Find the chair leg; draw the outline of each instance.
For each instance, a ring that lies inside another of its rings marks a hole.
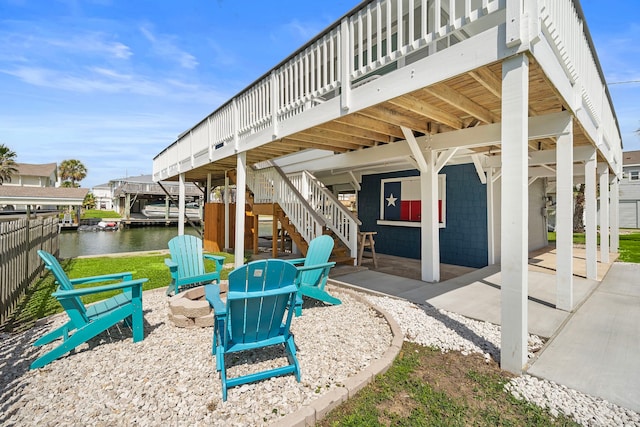
[[[301,380],[300,368],[298,360],[296,356],[296,349],[294,340],[293,336],[289,336],[285,343],[285,347],[287,354],[288,362],[295,367],[294,373],[298,382],[302,381]]]
[[[72,322],[67,322],[66,324],[48,333],[41,337],[36,341],[34,342],[33,346],[41,346],[49,343],[57,339],[62,337],[66,338],[68,336],[69,328]]]

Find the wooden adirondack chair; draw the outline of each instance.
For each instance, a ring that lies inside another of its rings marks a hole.
[[[338,305],[342,302],[337,298],[332,296],[324,289],[327,281],[330,269],[335,265],[335,262],[327,262],[333,249],[334,243],[333,239],[327,235],[322,235],[311,240],[306,257],[287,261],[295,265],[302,264],[296,267],[298,271],[298,275],[296,280],[299,290],[295,306],[295,310],[296,316],[300,316],[302,312],[302,296],[313,298],[334,305]]]
[[[214,310],[215,319],[212,352],[216,358],[216,368],[221,374],[223,400],[226,401],[228,388],[272,377],[294,373],[298,382],[300,381],[300,370],[295,347],[294,338],[290,333],[290,327],[293,311],[287,309],[295,300],[297,289],[295,282],[297,271],[293,265],[282,260],[271,259],[255,261],[237,268],[229,274],[229,287],[226,304],[220,299],[220,285],[205,285],[205,296]],[[234,378],[227,378],[225,363],[225,356],[231,353],[247,350],[263,348],[283,344],[287,354],[289,365]]]
[[[58,288],[52,295],[58,300],[65,310],[69,318],[68,322],[38,339],[33,345],[38,346],[47,344],[59,338],[63,340],[59,345],[37,359],[31,364],[30,369],[40,368],[71,351],[79,345],[89,340],[104,331],[122,321],[132,328],[134,342],[142,341],[144,337],[142,302],[142,284],[148,280],[147,278],[133,280],[130,272],[88,277],[76,279],[69,279],[56,258],[49,253],[39,249],[38,254],[44,262],[46,267],[53,273],[58,284]],[[85,307],[80,298],[80,296],[120,289],[122,292],[106,300]],[[76,288],[77,285],[114,281],[119,279],[120,282],[97,286]]]
[[[223,267],[224,257],[208,254],[203,254],[203,247],[202,240],[196,236],[188,235],[183,235],[172,238],[168,243],[171,259],[165,259],[165,264],[169,267],[172,280],[167,290],[167,296],[173,292],[175,294],[184,289],[214,282],[220,284],[220,273]],[[217,269],[213,272],[205,272],[204,259],[209,259],[214,261]]]

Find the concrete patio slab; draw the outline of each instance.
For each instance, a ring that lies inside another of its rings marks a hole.
[[[640,264],[615,263],[600,285],[576,312],[558,334],[551,341],[534,362],[528,372],[535,376],[545,378],[591,395],[597,396],[640,413],[640,370],[638,366],[640,345]]]

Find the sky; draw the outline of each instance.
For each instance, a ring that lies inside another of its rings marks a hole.
[[[179,134],[190,128],[358,4],[359,0],[255,0],[251,1],[213,0],[0,0],[0,142],[16,152],[19,163],[59,163],[67,159],[78,159],[87,167],[88,175],[80,184],[87,189],[118,178],[152,173],[152,158],[177,139]],[[640,124],[640,0],[581,0],[582,6],[607,80],[622,133],[624,150],[640,150],[640,137],[635,132]]]

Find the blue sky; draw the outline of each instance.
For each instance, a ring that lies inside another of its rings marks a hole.
[[[229,0],[0,0],[0,141],[17,152],[17,161],[27,163],[50,163],[72,158],[81,160],[88,169],[88,176],[81,183],[83,187],[91,187],[115,178],[151,173],[153,157],[185,131],[355,6],[360,1],[330,0],[314,1],[284,0],[241,2]],[[612,83],[640,80],[640,0],[583,0],[582,4],[607,80]],[[633,133],[640,125],[640,83],[610,85],[610,90],[621,126],[625,151],[640,149],[640,138]]]

